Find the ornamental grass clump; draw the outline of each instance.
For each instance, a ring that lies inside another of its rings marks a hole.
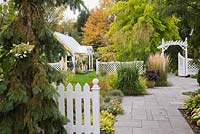
[[[159,72],[159,79],[156,80],[156,86],[167,86],[168,84],[167,78],[168,76],[169,65],[170,61],[168,56],[163,56],[158,53],[150,55],[147,61],[147,71],[150,71]]]
[[[141,77],[140,77],[138,68],[135,66],[131,67],[125,66],[121,66],[121,67],[118,72],[118,78],[116,82],[116,85],[117,89],[121,90],[125,95],[142,95],[146,94],[146,90],[145,83]]]

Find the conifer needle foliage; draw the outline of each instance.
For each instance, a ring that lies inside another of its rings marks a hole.
[[[58,59],[58,53],[63,53],[63,50],[55,39],[52,32],[46,26],[44,18],[45,8],[48,7],[60,6],[62,4],[69,5],[71,9],[80,9],[80,5],[83,4],[83,0],[13,0],[14,4],[14,9],[16,13],[14,19],[3,30],[0,35],[0,41],[3,52],[1,58],[1,63],[4,75],[3,80],[0,81],[0,134],[35,134],[39,133],[52,134],[60,134],[67,133],[63,126],[66,122],[66,120],[59,111],[56,101],[55,101],[58,96],[56,89],[50,84],[48,77],[48,72],[49,68],[46,62],[39,57],[44,54],[48,62]]]

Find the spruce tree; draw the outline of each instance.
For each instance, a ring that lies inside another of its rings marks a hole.
[[[1,51],[1,65],[3,69],[4,76],[0,83],[0,134],[35,134],[39,133],[52,134],[58,134],[67,133],[63,126],[66,122],[66,120],[59,111],[57,106],[56,99],[58,96],[57,90],[51,85],[49,77],[49,67],[46,61],[52,61],[59,58],[58,53],[64,53],[62,48],[55,39],[52,32],[46,27],[44,17],[45,7],[58,6],[62,4],[68,5],[72,9],[79,9],[83,4],[82,0],[13,0],[15,12],[15,16],[12,22],[4,28],[0,35]],[[40,57],[46,57],[45,59]]]

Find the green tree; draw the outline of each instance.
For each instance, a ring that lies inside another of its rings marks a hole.
[[[199,34],[200,26],[200,1],[198,0],[167,0],[168,4],[168,10],[172,12],[170,12],[168,13],[175,14],[181,20],[179,24],[179,32],[182,39],[183,39],[186,37],[188,37],[189,49],[189,56],[194,58],[196,62],[198,62],[200,58],[199,59],[200,55],[199,51],[200,49],[200,32]]]
[[[83,10],[83,12],[82,10],[78,16],[75,26],[77,27],[78,32],[81,32],[79,33],[83,32],[82,29],[84,26],[89,16],[89,11],[87,10]]]
[[[132,60],[136,59],[145,60],[149,54],[157,51],[157,46],[161,45],[161,39],[164,38],[167,40],[172,39],[178,39],[179,37],[177,24],[178,20],[175,16],[167,16],[161,12],[165,6],[162,6],[166,4],[164,0],[159,3],[157,1],[137,0],[130,0],[126,2],[126,1],[117,2],[110,11],[116,15],[114,22],[111,25],[108,33],[107,34],[113,43],[116,47],[117,55],[117,59],[125,61],[128,60]]]
[[[2,6],[1,4],[0,8],[0,32],[4,29],[12,22],[15,17],[14,13],[15,9],[14,11],[14,5],[13,0],[11,0],[7,2],[8,4],[7,6],[7,4]],[[4,3],[0,3],[2,4]]]
[[[58,7],[48,7],[46,8],[44,18],[47,24],[48,28],[52,30],[52,31],[56,31],[56,30],[61,22],[63,21],[64,17],[64,12],[66,8],[65,6],[62,6]]]
[[[1,62],[4,66],[10,61],[8,68],[4,68],[4,77],[0,84],[0,134],[33,134],[37,133],[56,134],[66,133],[66,132],[63,126],[66,122],[66,120],[59,111],[55,100],[58,95],[57,91],[51,84],[48,76],[49,74],[49,68],[46,61],[41,59],[41,55],[47,56],[47,60],[51,60],[58,55],[58,52],[62,52],[62,49],[55,40],[52,32],[46,27],[44,17],[45,7],[50,7],[59,6],[63,4],[69,5],[72,10],[80,7],[79,5],[84,3],[80,0],[50,0],[46,1],[40,0],[36,0],[32,1],[28,0],[13,0],[15,3],[15,8],[18,12],[12,22],[1,32],[0,37],[1,47],[6,54],[3,57],[3,62]]]

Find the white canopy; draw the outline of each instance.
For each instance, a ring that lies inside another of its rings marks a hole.
[[[63,34],[58,32],[54,32],[54,34],[57,39],[60,43],[64,45],[64,46],[69,52],[73,54],[88,55],[92,55],[94,52],[92,46],[82,46],[72,37],[68,35]]]
[[[58,32],[54,32],[54,35],[58,41],[62,44],[69,53],[71,53],[73,66],[73,70],[75,73],[75,69],[77,62],[76,57],[77,55],[81,55],[80,57],[82,68],[83,68],[82,56],[88,56],[89,68],[89,70],[92,70],[93,68],[93,59],[94,51],[92,47],[93,46],[82,46],[72,37],[68,35],[63,34]],[[67,61],[67,58],[66,59]]]

